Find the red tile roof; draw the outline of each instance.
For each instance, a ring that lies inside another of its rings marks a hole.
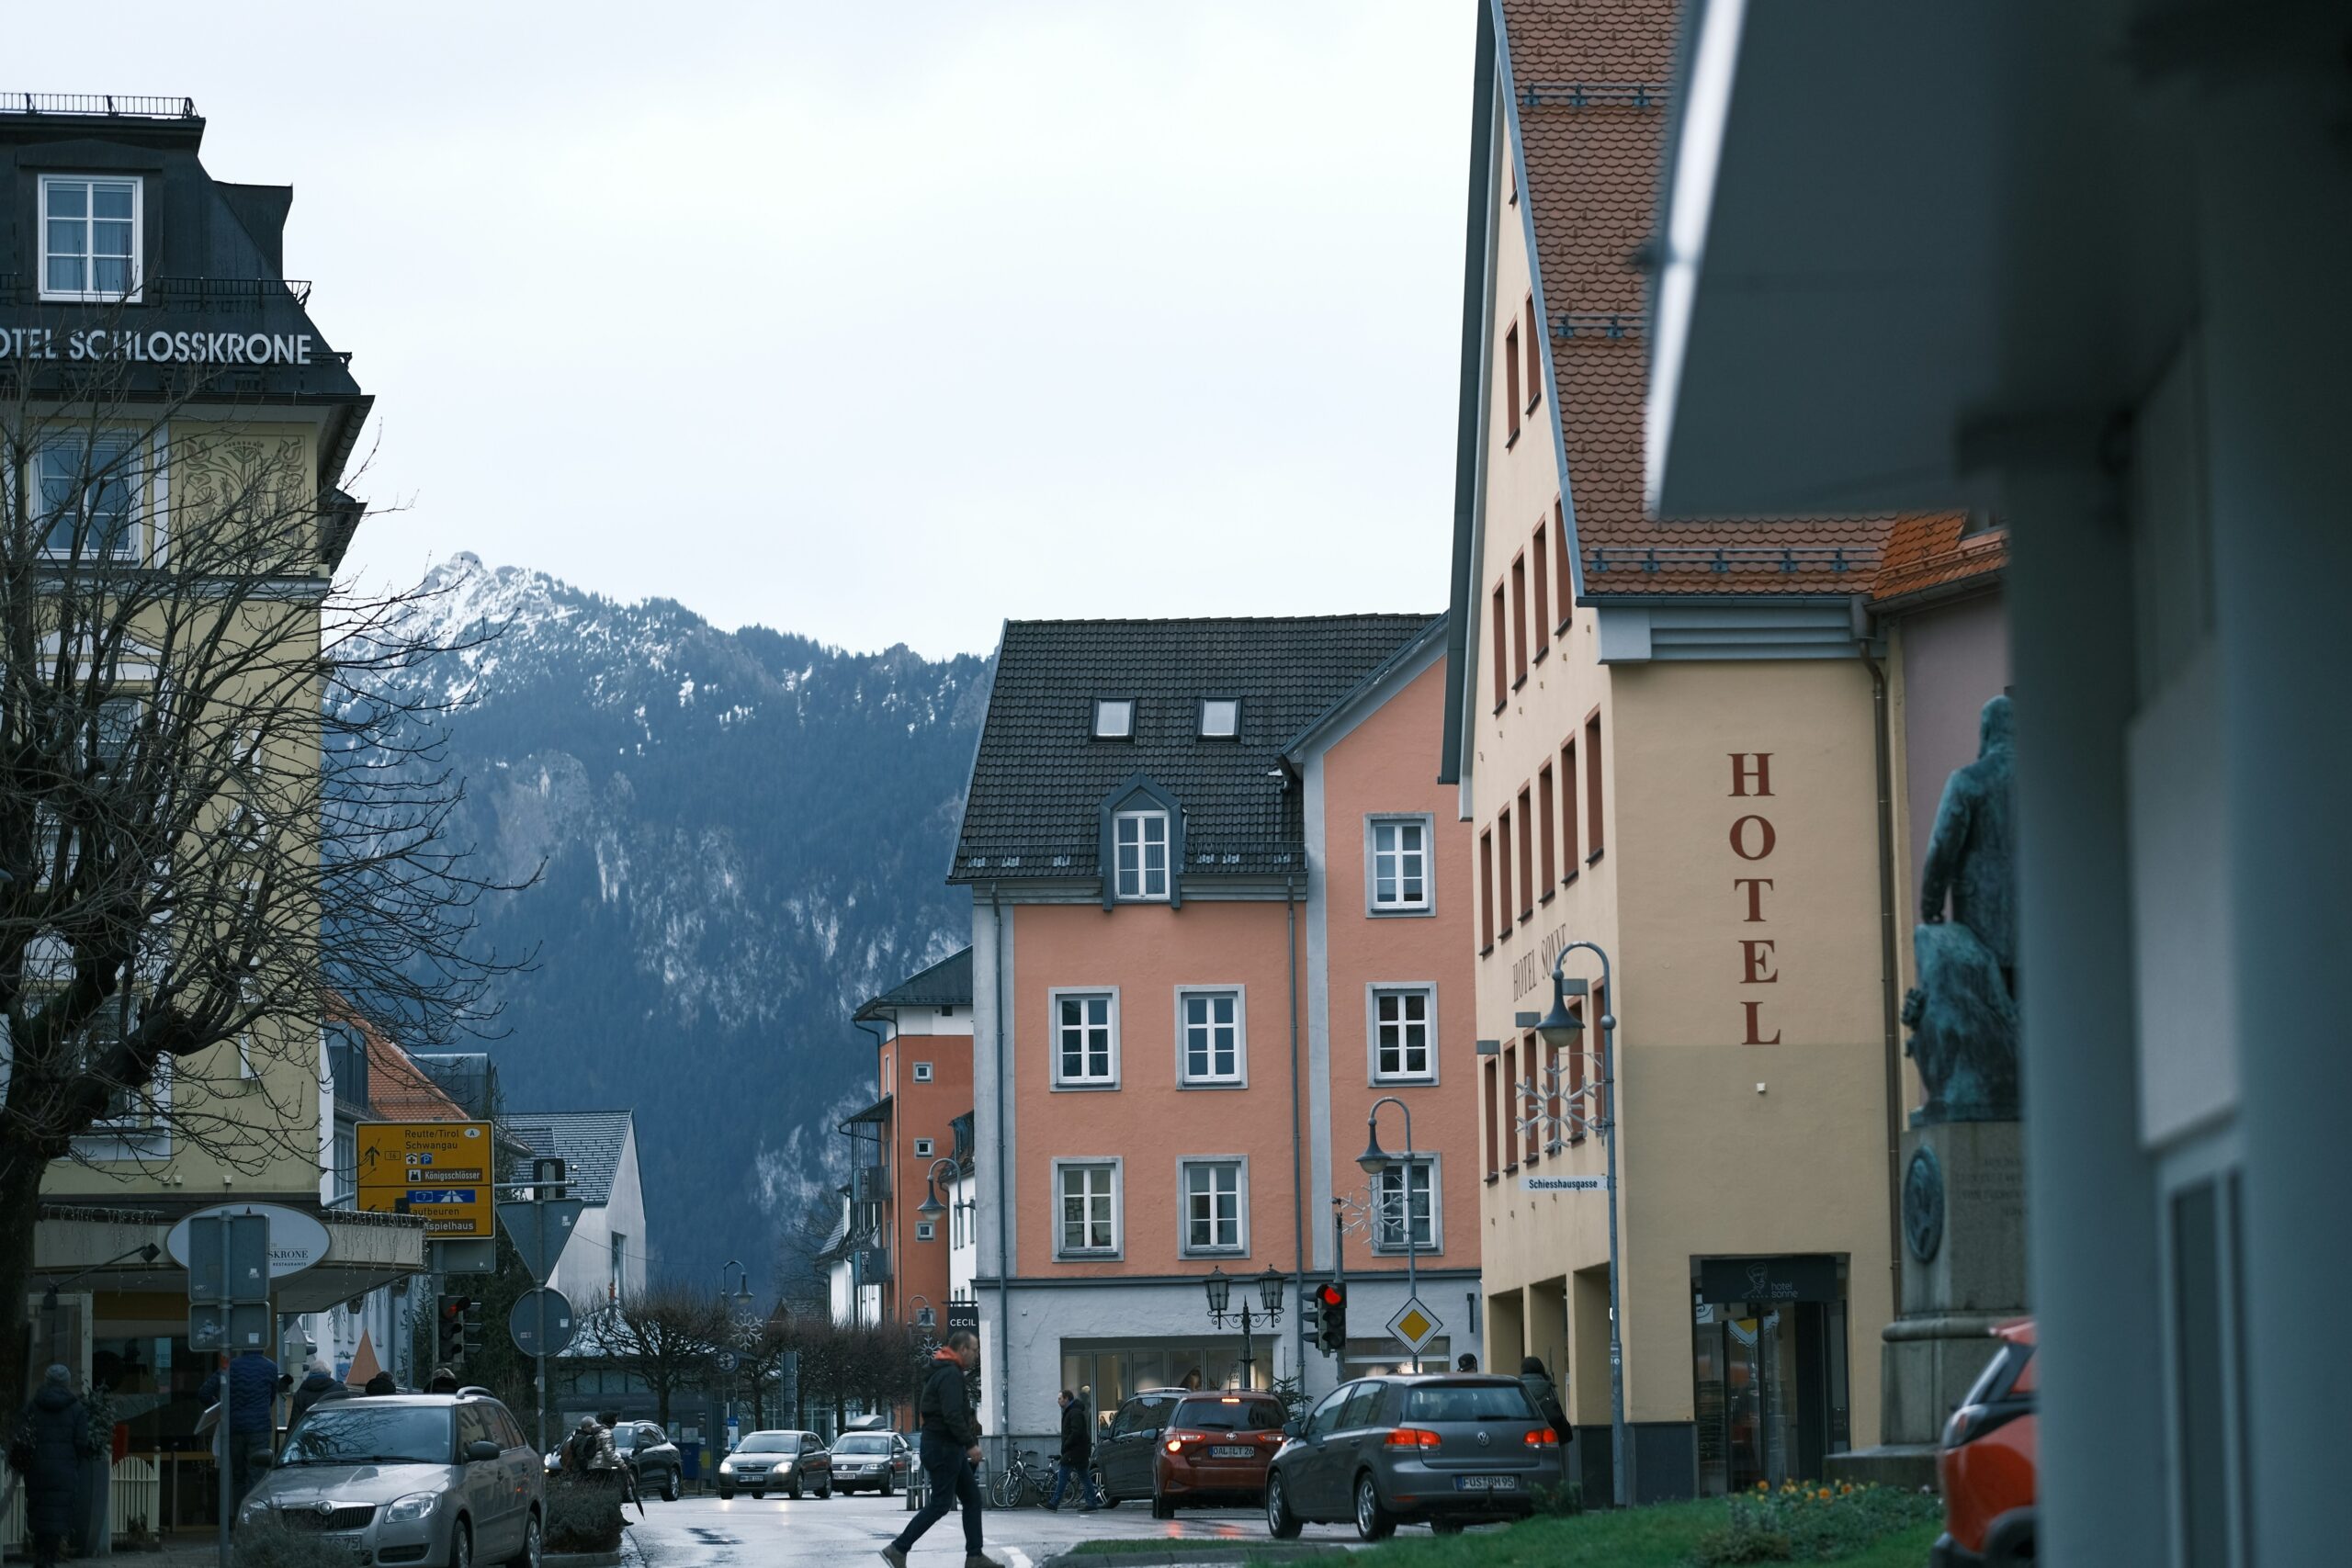
[[[1529,214],[1568,472],[1576,536],[1587,594],[1868,592],[1894,517],[1658,521],[1643,509],[1643,414],[1646,378],[1646,272],[1635,260],[1653,231],[1677,32],[1674,0],[1499,0],[1510,119],[1522,164],[1521,197]]]
[[[356,1030],[365,1041],[368,1052],[368,1105],[374,1119],[388,1121],[469,1121],[466,1111],[436,1086],[397,1043],[387,1038],[344,998],[330,992],[323,1007],[327,1019]]]
[[[1881,568],[1871,588],[1873,600],[1883,602],[2000,572],[2007,565],[2007,531],[1996,527],[1963,538],[1966,518],[1955,515],[1904,518],[1890,530],[1883,548]]]

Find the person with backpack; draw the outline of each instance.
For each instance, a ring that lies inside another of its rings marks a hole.
[[[17,1435],[10,1441],[9,1462],[21,1474],[27,1495],[26,1518],[35,1568],[56,1568],[66,1536],[75,1528],[76,1502],[83,1469],[97,1450],[89,1431],[85,1407],[72,1388],[72,1374],[64,1365],[49,1366],[41,1386],[23,1413]]]
[[[977,1335],[968,1329],[951,1330],[944,1346],[933,1355],[919,1394],[920,1457],[929,1489],[926,1504],[880,1555],[891,1568],[907,1568],[908,1553],[923,1534],[953,1507],[961,1506],[966,1549],[965,1568],[994,1568],[983,1549],[981,1516],[982,1499],[976,1469],[981,1456],[979,1424],[972,1409],[966,1376],[980,1357]]]
[[[617,1466],[618,1458],[609,1432],[592,1416],[583,1416],[575,1430],[567,1438],[560,1458],[560,1468],[564,1473],[583,1479]]]
[[[1530,1355],[1523,1359],[1520,1380],[1538,1415],[1551,1426],[1564,1451],[1574,1437],[1574,1426],[1566,1414],[1554,1384],[1540,1357]]]

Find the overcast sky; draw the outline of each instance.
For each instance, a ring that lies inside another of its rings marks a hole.
[[[727,627],[754,621],[863,649],[904,641],[928,655],[990,648],[1004,616],[1438,610],[1446,593],[1473,6],[1466,0],[878,4],[254,5],[137,2],[107,8],[22,6],[9,18],[17,87],[190,95],[209,121],[204,161],[216,178],[294,185],[287,270],[315,280],[312,317],[378,400],[367,499],[404,508],[368,523],[348,565],[380,582],[467,549],[622,598],[670,595]]]

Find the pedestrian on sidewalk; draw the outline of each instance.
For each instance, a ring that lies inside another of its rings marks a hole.
[[[293,1392],[288,1424],[289,1432],[317,1404],[326,1400],[345,1397],[350,1391],[333,1376],[328,1364],[322,1357],[313,1356],[309,1362],[306,1376]]]
[[[225,1377],[217,1370],[202,1384],[198,1398],[206,1404],[220,1402],[228,1428],[232,1470],[232,1506],[239,1506],[271,1460],[274,1436],[274,1406],[281,1379],[277,1364],[258,1349],[247,1349],[230,1362]]]
[[[1076,1476],[1082,1490],[1081,1512],[1093,1512],[1102,1506],[1092,1481],[1090,1466],[1093,1425],[1083,1402],[1067,1388],[1059,1396],[1061,1411],[1061,1434],[1059,1461],[1053,1490],[1045,1506],[1048,1511],[1057,1511],[1071,1479]]]
[[[978,1361],[978,1339],[971,1330],[955,1329],[933,1357],[919,1395],[920,1456],[929,1491],[926,1504],[879,1556],[893,1568],[906,1568],[909,1552],[926,1531],[952,1508],[960,1505],[966,1548],[965,1568],[995,1568],[983,1551],[980,1489],[975,1469],[980,1458],[979,1425],[971,1408],[965,1375]]]
[[[96,1452],[84,1404],[74,1393],[69,1369],[60,1363],[48,1367],[41,1386],[25,1410],[17,1436],[10,1442],[10,1463],[20,1472],[27,1495],[26,1518],[32,1541],[34,1568],[56,1568],[65,1537],[74,1529],[77,1485],[86,1461]]]
[[[1539,1416],[1552,1427],[1563,1450],[1574,1438],[1573,1424],[1566,1414],[1554,1384],[1540,1357],[1530,1355],[1523,1358],[1521,1381]]]

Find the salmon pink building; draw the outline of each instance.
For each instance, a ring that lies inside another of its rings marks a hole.
[[[1450,1359],[1473,1342],[1479,1286],[1473,1042],[1470,839],[1427,746],[1444,709],[1443,617],[1351,615],[1317,618],[1008,623],[950,878],[973,893],[974,1099],[985,1423],[991,1434],[1032,1441],[1057,1430],[1057,1393],[1076,1388],[1105,1416],[1136,1388],[1302,1382],[1310,1395],[1410,1354],[1385,1328],[1407,1300],[1408,1248],[1423,1305],[1443,1326],[1422,1356]],[[1350,1292],[1346,1345],[1335,1357],[1307,1341],[1298,1308],[1305,1290],[1343,1269]],[[1252,1305],[1254,1335],[1212,1322],[1204,1284],[1216,1269]],[[1358,1168],[1371,1111],[1385,1096],[1378,1135],[1392,1158],[1374,1175]],[[1274,1325],[1259,1312],[1268,1291],[1282,1305]]]

